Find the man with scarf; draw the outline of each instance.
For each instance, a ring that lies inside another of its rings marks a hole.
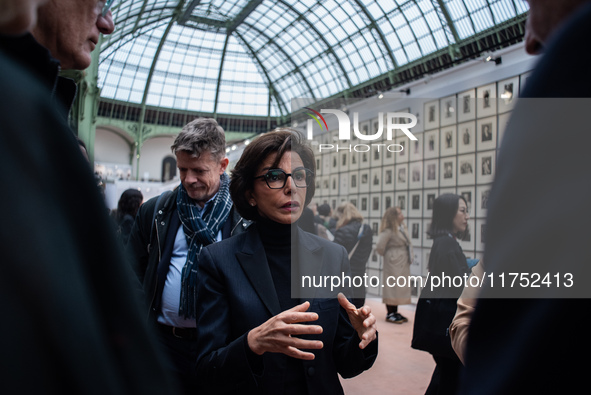
[[[198,118],[185,126],[175,140],[171,148],[177,159],[181,182],[175,190],[151,199],[140,207],[127,247],[145,294],[148,318],[157,328],[160,340],[170,358],[170,368],[179,376],[186,393],[198,393],[193,374],[193,367],[196,361],[196,349],[195,288],[197,279],[195,269],[196,259],[202,247],[244,231],[248,225],[233,209],[229,193],[229,178],[225,171],[229,162],[225,155],[225,136],[223,130],[214,119]]]

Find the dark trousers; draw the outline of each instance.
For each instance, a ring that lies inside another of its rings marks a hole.
[[[167,367],[176,375],[178,379],[184,394],[190,394],[194,395],[198,394],[195,371],[197,354],[197,344],[196,339],[184,339],[176,337],[170,332],[166,332],[162,330],[158,330],[158,336],[164,350],[168,358]]]
[[[436,363],[436,366],[432,376],[431,381],[424,395],[455,395],[458,390],[460,372],[462,371],[463,366],[459,358],[452,358],[440,356],[433,356]]]

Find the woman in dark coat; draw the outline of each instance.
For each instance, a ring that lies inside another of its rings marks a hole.
[[[462,196],[451,194],[443,194],[434,200],[432,224],[428,233],[434,240],[430,254],[428,266],[430,277],[422,292],[415,314],[415,322],[413,330],[413,347],[430,352],[437,363],[425,395],[442,394],[456,394],[458,387],[458,382],[462,364],[452,348],[448,329],[455,314],[457,300],[463,289],[463,282],[460,286],[438,287],[431,288],[431,282],[434,277],[440,279],[444,276],[452,278],[461,278],[470,273],[466,258],[457,240],[466,234],[468,227],[469,214],[466,202]],[[428,346],[418,341],[422,338],[428,338]]]
[[[372,366],[377,354],[375,317],[368,305],[358,309],[343,296],[329,298],[320,288],[299,286],[303,274],[313,273],[317,276],[349,274],[347,254],[342,247],[300,229],[296,224],[314,195],[314,155],[298,133],[283,129],[261,135],[248,145],[232,172],[230,191],[234,203],[241,216],[255,222],[246,232],[203,248],[198,258],[197,311],[197,376],[205,394],[238,394],[309,395],[344,394],[338,377],[353,377]]]
[[[370,227],[363,223],[363,216],[352,203],[344,203],[337,208],[336,213],[338,218],[334,235],[334,242],[345,247],[349,256],[351,271],[351,276],[357,276],[361,277],[365,274],[366,264],[371,253],[372,249],[372,239],[373,233]],[[355,306],[359,308],[365,304],[365,287],[354,287],[352,301]]]

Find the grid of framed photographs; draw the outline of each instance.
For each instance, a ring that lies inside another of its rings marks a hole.
[[[355,204],[374,231],[374,246],[376,241],[382,215],[388,207],[401,206],[414,250],[414,261],[410,271],[414,275],[427,275],[428,255],[433,242],[426,232],[430,225],[433,202],[442,193],[456,193],[463,196],[468,202],[471,218],[469,222],[470,236],[460,243],[467,257],[481,257],[484,251],[486,228],[487,203],[495,171],[497,153],[513,106],[520,90],[520,75],[512,78],[481,86],[442,98],[425,101],[422,115],[424,130],[415,134],[419,141],[412,141],[399,131],[393,143],[404,146],[404,151],[392,152],[400,148],[388,148],[391,140],[371,141],[375,145],[368,149],[368,142],[354,137],[349,144],[340,143],[341,150],[317,154],[318,173],[315,200],[318,204],[327,203],[334,208],[343,202],[349,201]],[[367,268],[368,275],[381,275],[382,259],[374,250],[370,256]],[[359,128],[363,134],[377,130],[378,119],[360,123]],[[337,131],[332,131],[320,137],[325,141],[336,141]]]

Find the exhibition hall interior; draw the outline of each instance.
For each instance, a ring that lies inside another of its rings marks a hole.
[[[112,9],[116,28],[113,34],[102,38],[90,68],[77,76],[82,85],[72,121],[88,148],[96,172],[103,181],[108,205],[113,209],[125,188],[140,188],[145,200],[179,184],[179,176],[170,146],[183,126],[197,117],[214,117],[226,132],[227,154],[232,169],[245,146],[258,135],[282,126],[297,128],[308,137],[317,157],[315,204],[327,203],[333,208],[346,201],[354,203],[376,235],[382,215],[389,206],[401,206],[414,249],[411,273],[424,276],[432,241],[427,235],[434,197],[447,192],[463,195],[470,205],[470,236],[460,244],[468,258],[481,258],[485,246],[487,200],[494,174],[497,152],[514,103],[537,59],[524,53],[523,42],[528,5],[522,0],[418,0],[375,1],[361,0],[305,1],[232,0],[228,1],[120,0]],[[340,110],[350,120],[350,140],[340,139],[338,118],[326,109]],[[374,252],[368,262],[368,274],[380,275],[383,258]],[[417,123],[408,130],[416,141],[392,124],[412,122],[401,114],[412,115]],[[372,139],[358,137],[353,128]]]

